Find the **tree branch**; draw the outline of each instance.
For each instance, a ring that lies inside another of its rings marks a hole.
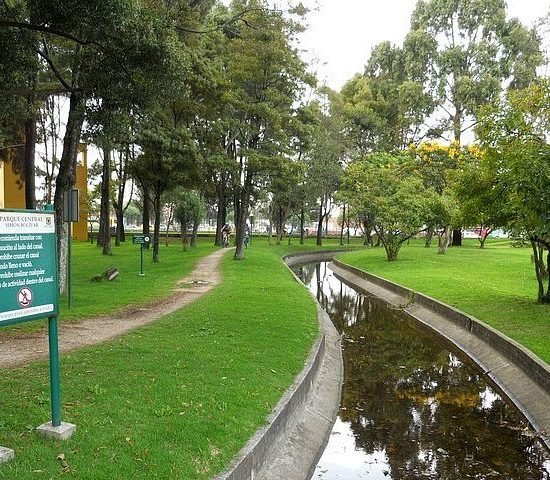
[[[57,30],[41,25],[37,25],[23,22],[9,21],[0,21],[0,27],[16,28],[38,32],[52,35],[64,38],[72,41],[81,45],[94,45],[102,49],[105,49],[102,45],[94,41],[90,41],[81,39],[71,34]]]
[[[49,49],[45,37],[43,37],[42,41],[44,52],[40,49],[36,50],[39,55],[47,62],[55,76],[67,91],[72,91],[72,87],[69,84],[63,77],[51,59],[49,53]]]
[[[246,14],[250,12],[257,11],[265,11],[265,9],[259,8],[249,8],[238,13],[226,21],[219,25],[210,29],[205,30],[201,30],[193,29],[188,27],[180,26],[174,27],[178,30],[188,33],[199,34],[206,34],[214,32],[230,25],[238,20],[243,20],[241,21],[251,28],[256,28],[248,22],[242,18]]]

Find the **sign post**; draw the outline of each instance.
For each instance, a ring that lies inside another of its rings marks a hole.
[[[75,430],[76,426],[61,422],[61,412],[57,321],[59,311],[56,244],[57,244],[54,212],[23,210],[0,210],[0,327],[39,319],[48,318],[49,353],[50,357],[51,412],[52,420],[36,429],[45,435],[59,439],[69,438]]]
[[[132,238],[132,243],[135,244],[140,244],[140,259],[141,257],[140,266],[140,276],[145,276],[145,275],[143,271],[143,248],[145,244],[149,243],[150,239],[149,235],[133,235]]]
[[[64,191],[63,202],[63,221],[68,224],[68,242],[67,246],[68,250],[67,261],[67,282],[68,304],[69,310],[72,306],[72,223],[79,221],[79,191],[75,187]]]

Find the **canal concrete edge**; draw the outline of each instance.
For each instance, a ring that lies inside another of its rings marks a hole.
[[[406,312],[423,327],[438,334],[443,339],[460,350],[483,370],[482,371],[504,395],[510,399],[530,423],[547,447],[550,448],[550,374],[550,366],[524,347],[495,329],[479,320],[437,300],[334,259],[331,268],[337,277],[361,291],[373,295]]]
[[[343,375],[343,365],[339,335],[327,314],[317,304],[317,314],[320,327],[320,337],[313,346],[303,369],[269,416],[264,427],[260,428],[232,462],[228,470],[217,476],[214,480],[309,480],[326,445],[339,408]],[[336,251],[326,251],[286,256],[282,259],[288,266],[308,261],[320,261],[332,259]],[[295,275],[296,281],[301,283]]]

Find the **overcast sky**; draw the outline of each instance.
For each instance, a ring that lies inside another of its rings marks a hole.
[[[312,58],[317,58],[313,68],[321,81],[325,80],[330,87],[337,90],[356,73],[362,71],[372,48],[378,43],[388,40],[395,44],[401,44],[404,37],[409,30],[410,17],[417,0],[302,0],[304,4],[313,10],[316,4],[319,10],[310,12],[308,18],[309,28],[302,36],[300,47],[307,50],[309,54],[303,57],[310,63]],[[550,9],[550,2],[546,0],[508,0],[508,15],[518,17],[526,26],[531,26],[536,19],[546,14]]]

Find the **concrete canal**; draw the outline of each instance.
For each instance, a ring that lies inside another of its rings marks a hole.
[[[336,278],[325,262],[295,266],[296,273],[310,289],[327,312],[343,338],[344,380],[339,414],[324,452],[313,474],[313,479],[328,480],[436,479],[455,480],[471,479],[550,480],[550,455],[519,413],[486,379],[476,366],[470,364],[466,357],[432,334],[419,328],[414,320],[401,310],[388,307],[382,300],[359,293]]]

